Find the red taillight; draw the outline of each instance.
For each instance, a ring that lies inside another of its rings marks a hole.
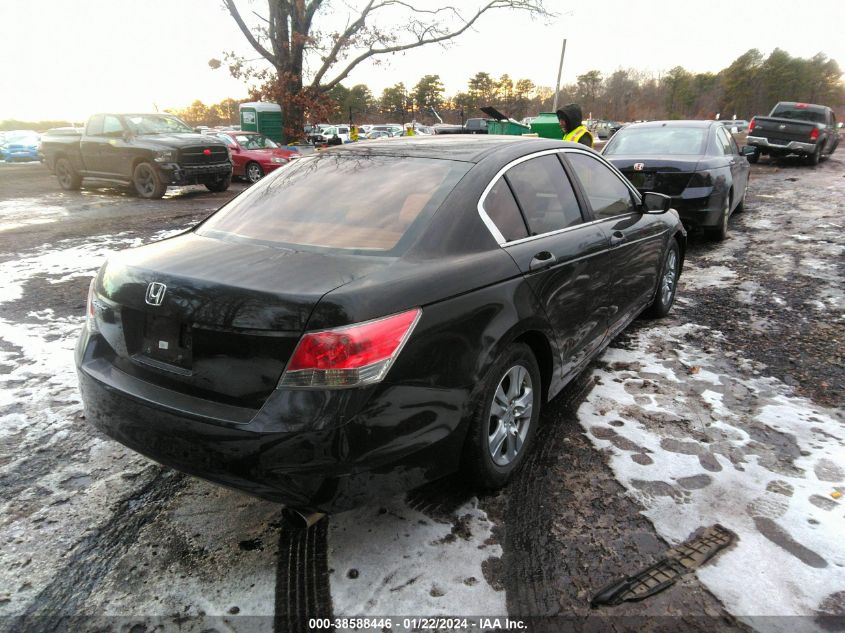
[[[810,140],[814,141],[818,140],[819,136],[819,128],[815,128],[811,130],[810,135]]]
[[[304,334],[297,346],[279,383],[279,387],[310,387],[331,388],[350,387],[376,383],[383,379],[419,319],[422,310],[418,308],[396,315],[341,328]]]
[[[755,118],[752,118],[750,122],[748,127],[748,131],[749,133],[753,131],[754,130],[756,126],[756,122]]]

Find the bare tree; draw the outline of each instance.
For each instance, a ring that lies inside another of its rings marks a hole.
[[[552,15],[543,5],[544,0],[487,0],[472,10],[465,9],[466,4],[428,8],[427,0],[366,0],[354,6],[347,0],[267,0],[267,13],[263,15],[253,12],[245,17],[235,0],[223,0],[224,6],[265,65],[258,67],[231,52],[224,55],[230,71],[237,78],[260,81],[259,87],[252,90],[251,97],[273,100],[283,107],[287,138],[300,137],[306,112],[313,117],[320,117],[320,110],[326,103],[327,92],[344,80],[356,66],[367,60],[377,61],[385,56],[431,44],[447,45],[452,40],[475,26],[482,15],[495,10],[507,9],[527,12],[536,17],[548,17]],[[322,31],[318,24],[336,10],[338,4],[348,12],[345,27],[333,32]],[[215,69],[223,64],[218,59],[208,62]]]

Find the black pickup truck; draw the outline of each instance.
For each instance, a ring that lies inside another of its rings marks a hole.
[[[89,120],[82,134],[43,135],[40,142],[45,163],[57,177],[60,185],[66,189],[79,189],[84,178],[116,181],[133,184],[139,195],[144,198],[159,198],[163,196],[168,185],[203,184],[211,191],[218,192],[225,191],[230,185],[232,173],[231,157],[225,144],[216,137],[194,133],[191,128],[174,116],[165,114],[106,114],[94,114]]]
[[[839,139],[835,116],[831,108],[821,105],[791,102],[779,102],[773,109],[768,117],[755,116],[748,125],[747,145],[757,148],[757,152],[747,157],[749,162],[756,163],[761,154],[767,154],[773,158],[778,158],[793,154],[801,155],[807,159],[810,164],[817,165],[821,159],[831,156],[838,145]]]

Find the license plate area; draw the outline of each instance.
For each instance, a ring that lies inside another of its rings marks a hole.
[[[192,331],[190,326],[168,318],[147,314],[144,325],[144,331],[141,344],[141,354],[153,360],[173,365],[183,369],[192,369],[193,353]]]

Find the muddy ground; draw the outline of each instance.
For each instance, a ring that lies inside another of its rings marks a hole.
[[[675,309],[666,320],[635,322],[575,383],[545,408],[535,451],[519,476],[502,493],[480,496],[453,477],[384,503],[331,517],[305,533],[284,526],[279,507],[169,471],[92,432],[82,418],[71,355],[90,277],[108,253],[189,228],[246,186],[238,183],[223,195],[199,187],[171,189],[163,201],[140,201],[127,188],[88,185],[82,192],[65,193],[37,163],[0,166],[0,630],[233,631],[308,631],[308,616],[393,616],[395,629],[402,616],[463,615],[523,618],[531,630],[815,630],[840,626],[845,594],[845,547],[842,543],[845,443],[843,404],[845,400],[845,232],[845,166],[837,157],[811,169],[798,161],[754,166],[746,210],[732,218],[730,238],[722,244],[691,236]],[[739,540],[700,570],[646,601],[591,610],[589,599],[600,587],[657,561],[666,549],[716,521],[732,530]]]

